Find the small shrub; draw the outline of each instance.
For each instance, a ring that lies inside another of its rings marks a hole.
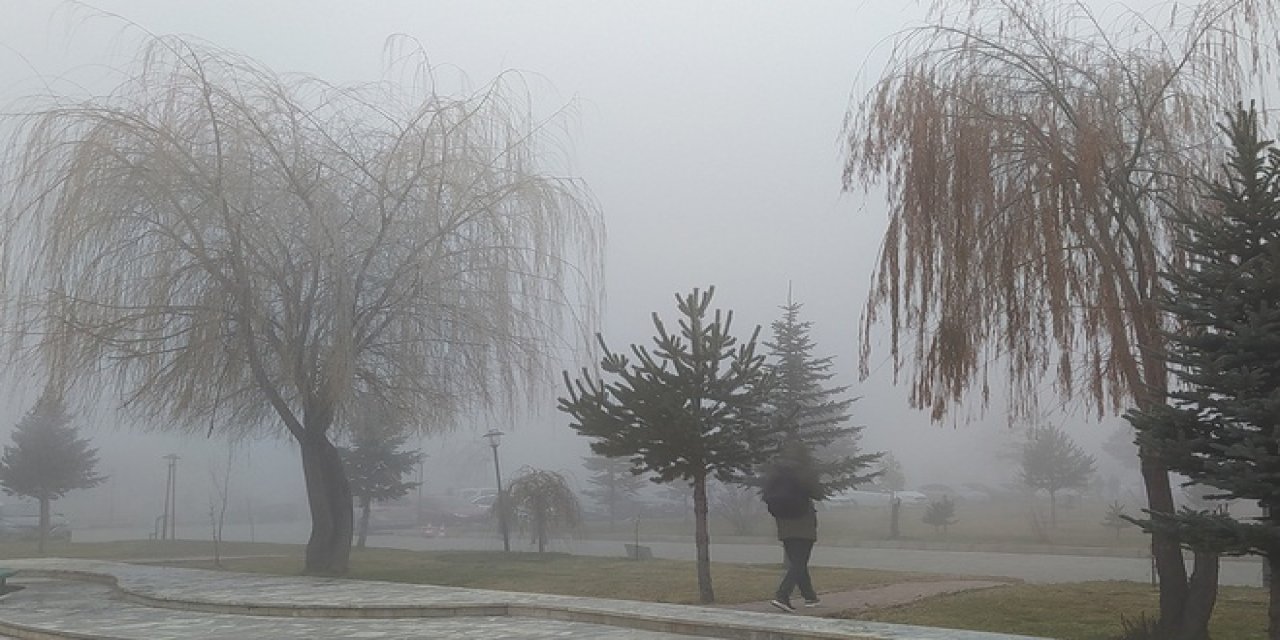
[[[1121,620],[1122,633],[1116,640],[1160,640],[1156,634],[1156,625],[1155,621],[1147,617],[1145,613],[1140,613],[1136,619],[1132,619],[1122,615]]]

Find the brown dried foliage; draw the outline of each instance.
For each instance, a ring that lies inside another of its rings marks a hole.
[[[886,320],[895,375],[912,362],[911,402],[940,418],[977,388],[985,408],[993,379],[1008,377],[1011,409],[1018,415],[1035,412],[1040,384],[1048,378],[1062,397],[1084,396],[1098,414],[1165,388],[1159,313],[1154,303],[1159,271],[1175,258],[1168,213],[1196,202],[1200,182],[1213,170],[1215,123],[1264,61],[1254,54],[1266,8],[1254,2],[1207,3],[1191,14],[1171,12],[1159,25],[1131,12],[1106,23],[1083,4],[1036,0],[1032,2],[973,2],[953,14],[941,3],[933,8],[934,25],[902,33],[886,71],[847,117],[846,191],[884,181],[889,195],[890,218],[862,323],[862,372],[868,375],[873,327]]]

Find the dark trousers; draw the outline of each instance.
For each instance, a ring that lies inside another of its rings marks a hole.
[[[785,573],[775,595],[778,600],[789,602],[792,591],[798,586],[801,595],[808,601],[814,601],[818,599],[812,584],[808,566],[815,540],[792,538],[787,538],[782,540],[784,551],[784,559]]]

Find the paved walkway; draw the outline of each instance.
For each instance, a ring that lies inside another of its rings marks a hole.
[[[1010,583],[1001,581],[956,579],[952,580],[905,582],[838,592],[820,593],[821,605],[813,608],[802,607],[800,598],[793,598],[793,603],[797,606],[796,615],[819,616],[837,611],[857,612],[886,607],[903,605],[933,596],[998,587]],[[715,606],[746,611],[780,613],[768,600],[756,602]]]
[[[1033,640],[1026,637],[830,619],[729,609],[299,576],[271,576],[90,561],[47,558],[4,561],[21,573],[10,581],[28,588],[0,599],[0,633],[20,637],[120,640],[146,640],[274,638],[282,640],[357,638],[381,639],[477,638],[677,640],[693,637],[786,640]]]

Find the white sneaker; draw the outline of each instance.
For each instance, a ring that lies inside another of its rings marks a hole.
[[[785,612],[790,613],[794,613],[797,609],[788,602],[777,599],[770,600],[771,605]]]
[[[813,608],[821,606],[821,601],[817,599],[812,600],[805,600],[804,605],[807,608]]]

